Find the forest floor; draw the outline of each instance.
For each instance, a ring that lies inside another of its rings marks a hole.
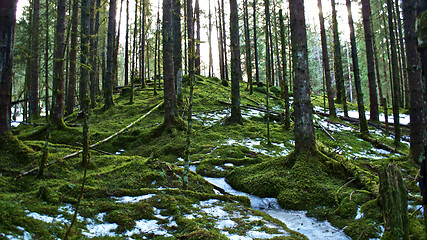
[[[101,239],[369,239],[380,238],[384,231],[379,194],[378,172],[385,164],[396,163],[401,170],[408,190],[410,239],[423,239],[421,198],[416,180],[417,166],[405,157],[409,152],[408,143],[404,142],[396,149],[393,145],[393,139],[381,130],[370,127],[370,141],[363,140],[358,131],[358,126],[337,118],[331,121],[319,114],[314,114],[318,153],[297,156],[292,153],[294,145],[293,128],[285,131],[283,124],[284,103],[275,96],[271,96],[270,139],[272,144],[267,143],[264,88],[255,88],[253,96],[241,85],[241,97],[243,125],[227,125],[225,120],[229,113],[230,87],[224,87],[218,79],[198,77],[194,91],[193,128],[191,140],[191,169],[188,190],[182,188],[183,168],[187,131],[177,128],[165,130],[161,127],[164,111],[159,107],[143,119],[110,140],[99,144],[91,150],[83,197],[70,239],[92,238]],[[81,165],[81,154],[70,158],[64,157],[81,149],[82,135],[81,122],[75,113],[65,118],[68,128],[52,130],[49,140],[49,166],[44,180],[36,178],[37,171],[21,176],[25,172],[38,166],[42,155],[47,131],[42,118],[38,126],[21,124],[11,130],[15,137],[5,135],[0,137],[0,239],[62,239],[71,222],[81,187],[84,169]],[[90,138],[92,144],[111,136],[146,114],[162,101],[162,92],[158,95],[147,89],[138,89],[134,104],[129,104],[129,91],[123,90],[115,96],[115,107],[104,111],[100,104],[90,113]],[[315,112],[323,112],[323,97],[312,97]],[[178,114],[185,120],[186,106],[182,106]],[[350,104],[350,109],[355,111],[357,106]],[[278,89],[273,87],[272,92],[278,94]]]

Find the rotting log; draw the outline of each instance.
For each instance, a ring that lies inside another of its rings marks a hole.
[[[122,133],[146,117],[163,104],[163,101],[161,101],[153,108],[148,112],[124,128],[108,137],[93,144],[88,147],[91,148],[91,149],[100,144],[108,141],[114,137]],[[60,159],[52,161],[46,164],[46,167],[56,163],[62,160],[65,160],[76,156],[83,152],[83,150],[79,150],[79,151],[73,153],[65,156]],[[29,174],[39,169],[39,167],[35,167],[31,169],[23,173],[22,173],[15,177],[16,179]]]
[[[380,185],[380,194],[385,225],[384,223],[385,231],[383,235],[383,239],[401,239],[405,240],[409,239],[408,226],[408,211],[407,190],[400,171],[395,163],[386,165],[379,173]]]

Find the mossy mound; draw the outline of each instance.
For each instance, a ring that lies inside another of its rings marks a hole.
[[[317,206],[329,206],[335,204],[335,192],[345,183],[344,168],[334,160],[327,157],[319,152],[304,154],[298,154],[292,153],[286,157],[280,157],[257,164],[236,169],[227,176],[228,181],[234,188],[257,195],[261,197],[277,197],[279,204],[283,207],[289,209],[311,209]]]
[[[34,151],[31,149],[21,141],[14,136],[13,136],[11,132],[6,132],[0,135],[0,168],[2,171],[7,170],[12,170],[12,165],[14,169],[18,166],[22,167],[28,165],[33,160],[34,156]]]

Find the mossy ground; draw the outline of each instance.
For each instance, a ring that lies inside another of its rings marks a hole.
[[[194,204],[211,199],[221,200],[222,207],[231,211],[240,208],[250,214],[256,214],[248,208],[248,198],[214,194],[213,187],[200,176],[225,177],[234,188],[263,197],[276,197],[283,208],[290,209],[306,209],[309,215],[328,220],[354,239],[366,239],[378,237],[381,232],[382,217],[378,200],[378,170],[384,163],[395,162],[401,167],[410,196],[409,200],[415,205],[420,204],[419,190],[415,180],[418,167],[404,157],[393,154],[377,154],[372,144],[361,139],[356,131],[338,131],[331,133],[337,141],[333,141],[321,129],[316,129],[316,135],[318,152],[299,155],[287,154],[293,150],[293,130],[285,131],[280,118],[270,124],[270,138],[274,145],[267,145],[266,123],[263,114],[243,109],[243,125],[226,125],[223,120],[230,115],[228,107],[218,101],[230,102],[230,89],[221,85],[221,81],[215,78],[197,77],[194,93],[194,117],[191,147],[191,162],[198,164],[197,174],[191,173],[189,190],[182,190],[182,168],[186,142],[186,132],[182,130],[182,126],[162,131],[163,113],[162,107],[123,133],[95,147],[109,153],[121,152],[121,155],[107,155],[91,150],[91,167],[88,171],[85,192],[80,211],[81,217],[94,219],[100,213],[106,213],[104,221],[118,225],[115,231],[121,233],[131,230],[139,219],[156,220],[160,223],[167,222],[153,211],[153,207],[163,209],[161,214],[174,219],[178,225],[166,229],[174,233],[172,238],[189,239],[227,239],[215,226],[214,221],[205,216],[201,219],[190,219],[182,217],[194,211]],[[66,124],[74,126],[51,132],[49,148],[49,161],[59,160],[56,164],[49,166],[44,180],[37,179],[31,174],[18,179],[13,178],[18,174],[38,165],[44,144],[46,128],[23,125],[13,129],[13,134],[24,142],[16,141],[11,135],[1,137],[0,186],[0,233],[23,235],[23,229],[39,239],[51,239],[64,236],[66,224],[49,224],[27,216],[27,211],[54,216],[61,214],[67,219],[71,219],[71,214],[59,211],[58,207],[67,204],[74,204],[77,200],[83,171],[79,157],[64,160],[60,158],[80,149],[81,135],[80,121],[77,112],[65,118]],[[128,125],[146,113],[163,99],[161,94],[154,96],[151,90],[135,91],[134,104],[129,104],[128,94],[117,95],[114,107],[104,111],[101,103],[90,112],[90,138],[92,143],[102,140]],[[241,90],[241,105],[265,106],[265,91],[261,86],[250,96],[242,83]],[[422,239],[422,220],[419,211],[410,213],[411,239]],[[152,198],[133,204],[118,205],[112,197],[145,195],[154,194]],[[79,221],[73,233],[75,239],[81,238],[86,226],[84,221]],[[275,111],[284,112],[284,103],[274,97],[270,102]],[[392,141],[384,135],[371,135],[383,144],[391,145]],[[186,119],[187,101],[185,98],[179,112],[181,118]],[[319,97],[312,99],[315,105],[323,105],[323,100]],[[293,240],[301,238],[299,234],[291,232]],[[236,220],[242,229],[250,227]],[[409,149],[404,146],[399,150],[407,154]],[[155,238],[151,233],[142,236]],[[333,120],[345,124],[349,124],[338,119]],[[103,237],[110,240],[116,237]],[[365,154],[365,158],[356,154]]]

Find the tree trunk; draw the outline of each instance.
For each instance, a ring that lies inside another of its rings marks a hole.
[[[115,86],[119,86],[118,69],[118,56],[119,46],[121,22],[122,9],[123,5],[123,0],[121,0],[120,4],[119,19],[118,25],[117,28],[117,33],[114,34],[116,34],[114,43],[113,62],[113,85]],[[135,14],[137,14],[137,6],[135,9]]]
[[[211,8],[211,4],[210,0],[209,1],[209,5],[208,22],[208,34],[209,52],[209,77],[213,77],[214,72],[213,71],[213,63],[212,46],[212,19]]]
[[[238,12],[237,0],[230,0],[230,34],[231,56],[231,114],[230,123],[236,123],[243,124],[242,119],[240,105],[240,90],[239,83],[242,78],[240,55],[239,27],[238,22],[239,21]]]
[[[39,85],[39,64],[38,66],[39,60],[39,36],[40,0],[33,0],[33,7],[31,25],[31,33],[29,36],[31,39],[30,70],[30,103],[30,119],[34,120],[39,117],[40,113],[39,106],[39,95],[38,91]]]
[[[13,60],[13,49],[15,26],[16,0],[10,1],[1,1],[0,8],[0,35],[2,36],[0,39],[0,59],[4,60],[0,62],[0,69],[2,69],[0,77],[0,135],[10,131],[10,105],[12,92]]]
[[[55,42],[53,64],[53,98],[52,105],[53,103],[52,122],[53,125],[59,127],[64,127],[63,117],[64,105],[64,64],[65,42],[65,26],[66,4],[65,0],[58,0],[57,5],[57,19],[55,37]]]
[[[401,100],[405,103],[401,106],[403,106],[406,108],[410,107],[409,106],[409,95],[407,69],[406,57],[405,52],[403,36],[402,31],[402,25],[401,16],[399,8],[399,2],[401,1],[395,1],[396,14],[397,22],[397,32],[399,40],[399,48],[401,52],[401,60],[403,76],[402,91],[402,96],[404,96],[405,97]]]
[[[107,52],[107,58],[106,75],[104,91],[104,109],[108,109],[114,105],[113,98],[113,88],[114,66],[114,61],[113,56],[114,58],[115,32],[116,24],[115,20],[116,16],[116,0],[110,0],[109,18],[108,25],[108,29]]]
[[[249,88],[250,92],[249,94],[252,95],[253,93],[252,73],[252,69],[251,50],[250,40],[249,25],[248,2],[245,0],[244,5],[244,26],[245,38],[246,66],[246,70]]]
[[[95,7],[96,3],[94,2],[97,0],[91,0],[90,5],[90,52],[89,56],[90,76],[90,85],[89,83],[90,89],[90,104],[91,108],[95,108],[96,104],[96,89],[95,91],[96,83],[95,74],[96,74],[94,70],[95,68],[95,54],[94,50],[95,46]]]
[[[328,49],[327,44],[326,33],[324,24],[324,20],[321,0],[318,0],[319,17],[321,34],[322,55],[323,65],[324,70],[327,93],[329,112],[329,117],[334,118],[336,117],[336,114],[334,102],[334,95],[332,87],[330,69],[329,62]]]
[[[219,61],[220,73],[220,77],[223,83],[224,83],[225,79],[224,65],[223,52],[222,47],[223,49],[222,36],[222,26],[221,19],[217,17],[219,15],[220,17],[220,11],[218,8],[218,14],[215,15],[215,21],[217,30],[218,40],[218,45]],[[219,2],[218,0],[218,5],[220,6]],[[215,11],[216,13],[216,10]]]
[[[126,24],[125,43],[125,54],[124,73],[124,85],[126,85],[126,87],[129,83],[129,0],[126,0]]]
[[[201,73],[201,68],[200,49],[200,15],[199,0],[196,0],[195,3],[195,9],[194,9],[196,29],[196,33],[195,48],[196,48],[195,53],[195,74],[200,75]]]
[[[342,102],[345,115],[345,116],[349,116],[348,115],[346,100],[346,93],[344,81],[343,68],[342,62],[341,47],[339,37],[339,35],[337,17],[335,6],[335,0],[331,0],[332,12],[332,19],[334,50],[334,67],[335,77],[337,92],[336,102],[341,104]]]
[[[379,117],[378,100],[376,84],[375,80],[375,64],[374,59],[373,40],[372,42],[373,36],[371,26],[371,13],[370,0],[362,0],[362,12],[364,29],[366,50],[367,64],[368,75],[369,87],[370,111],[370,120],[375,122],[379,122]]]
[[[224,67],[225,79],[223,80],[227,81],[229,80],[228,71],[227,45],[226,31],[225,22],[225,9],[224,0],[221,0],[221,5],[222,5],[221,9],[222,15],[222,39],[223,47],[222,46],[223,53]]]
[[[163,51],[163,65],[164,87],[164,108],[165,110],[164,123],[166,127],[171,127],[175,124],[177,113],[176,96],[174,76],[173,49],[173,43],[171,34],[172,26],[172,0],[163,0],[163,21],[162,25]]]
[[[408,213],[407,190],[400,171],[396,165],[390,164],[380,171],[379,177],[380,181],[380,192],[385,224],[384,238],[398,239],[409,240],[408,225]]]
[[[73,2],[71,22],[72,27],[71,30],[71,40],[69,58],[69,79],[67,91],[65,111],[65,115],[69,115],[73,113],[75,104],[76,84],[76,74],[77,52],[77,48],[78,26],[78,10],[79,12],[78,4],[78,0],[74,0]]]
[[[95,58],[94,59],[94,65],[92,70],[94,71],[94,77],[95,75],[94,84],[95,85],[93,88],[95,92],[95,94],[99,94],[100,92],[100,87],[99,89],[100,84],[99,77],[99,57],[98,53],[99,37],[99,31],[100,23],[99,18],[100,14],[101,0],[96,0],[96,6],[97,12],[96,10],[95,25],[95,35],[94,54]]]
[[[81,0],[81,48],[80,61],[81,65],[80,70],[80,91],[82,94],[83,98],[80,99],[81,104],[80,104],[84,122],[83,125],[83,134],[84,132],[83,141],[84,149],[82,162],[83,166],[87,165],[89,161],[88,154],[88,147],[89,143],[88,134],[88,123],[87,125],[90,99],[88,94],[90,77],[89,70],[87,67],[89,63],[88,54],[89,56],[90,26],[90,10],[91,0]],[[109,3],[113,3],[113,11],[110,6],[110,15],[112,10],[115,17],[115,0],[113,0]],[[115,22],[114,18],[111,19]],[[111,87],[111,93],[112,91],[112,85]]]
[[[399,112],[400,90],[400,84],[398,74],[397,57],[396,48],[396,44],[394,32],[394,26],[392,16],[393,16],[392,9],[392,4],[391,0],[387,0],[388,21],[389,27],[391,54],[392,75],[393,91],[392,101],[393,109],[394,129],[395,137],[394,141],[396,146],[398,146],[400,142],[401,132],[399,121]]]
[[[257,26],[256,9],[256,0],[253,0],[253,16],[254,36],[254,55],[256,76],[256,83],[258,84],[260,83],[259,72],[258,56],[257,37]]]
[[[282,10],[279,11],[279,12],[281,40],[281,50],[283,71],[283,88],[282,92],[283,94],[282,99],[284,99],[285,105],[285,117],[284,126],[286,130],[289,130],[290,126],[290,115],[289,94],[289,90],[287,77],[286,70],[287,69],[286,64],[286,47],[285,34],[285,30],[284,19],[282,14]]]
[[[346,0],[346,2],[348,13],[348,19],[350,31],[351,50],[351,54],[353,65],[354,80],[355,82],[357,100],[359,117],[360,130],[362,134],[368,134],[368,127],[366,118],[364,105],[363,98],[363,93],[361,88],[361,84],[358,59],[356,41],[355,37],[353,21],[351,9],[351,4],[350,0]]]
[[[173,8],[172,22],[173,46],[174,56],[173,54],[174,67],[174,71],[175,83],[177,99],[179,102],[183,102],[182,89],[182,58],[181,35],[181,4],[180,0],[172,0]]]
[[[295,139],[295,152],[298,153],[310,152],[315,150],[315,138],[312,114],[312,106],[310,96],[310,87],[308,61],[308,54],[306,28],[304,8],[304,4],[303,0],[289,0],[290,15],[292,49],[293,69],[295,76],[293,84],[294,86],[294,103],[295,125],[294,129]]]
[[[270,56],[271,52],[270,49],[271,37],[270,30],[271,32],[270,23],[269,0],[264,0],[265,6],[265,11],[265,40],[266,54],[266,58],[265,62],[266,62],[265,68],[266,76],[266,92],[265,96],[266,100],[266,105],[267,111],[266,111],[267,133],[267,144],[269,145],[271,144],[270,137],[270,133],[269,112],[269,87],[271,83],[272,75],[272,65],[273,61],[272,61]]]
[[[423,150],[424,146],[425,126],[423,105],[424,107],[421,73],[420,55],[417,49],[418,43],[417,35],[415,30],[416,18],[416,7],[417,5],[415,0],[404,0],[403,3],[404,28],[405,34],[405,39],[407,62],[407,70],[409,83],[410,103],[410,117],[411,121],[410,128],[410,137],[411,141],[410,148],[412,160],[417,164],[421,163],[424,158]]]

